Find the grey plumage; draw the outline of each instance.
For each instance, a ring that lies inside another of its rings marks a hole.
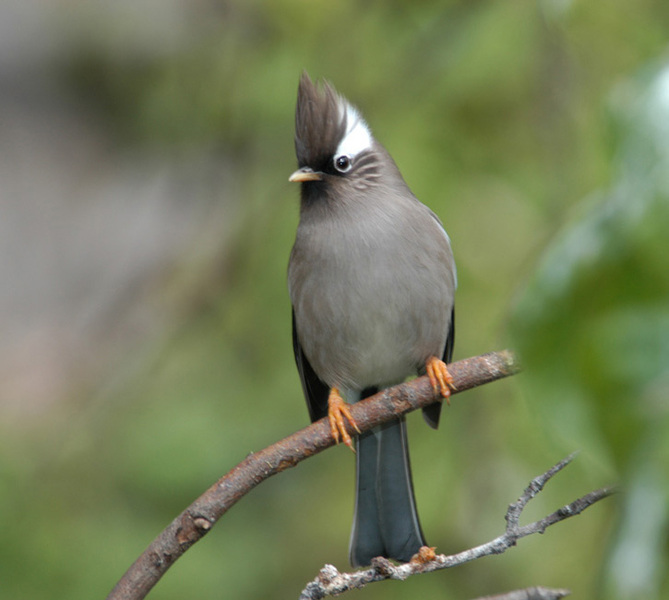
[[[290,179],[301,182],[300,221],[289,264],[288,280],[293,312],[293,339],[296,360],[312,421],[327,415],[329,390],[336,387],[349,402],[400,382],[410,375],[424,373],[427,360],[436,356],[449,362],[453,343],[453,310],[456,273],[449,239],[436,215],[414,197],[389,154],[374,138],[356,109],[326,84],[319,88],[305,74],[300,81],[296,114],[296,150],[299,169]],[[355,566],[366,564],[377,554],[405,561],[425,543],[415,508],[404,419],[360,436],[357,445],[357,501],[351,543],[351,560]],[[427,422],[436,428],[441,404],[435,404],[423,412]]]

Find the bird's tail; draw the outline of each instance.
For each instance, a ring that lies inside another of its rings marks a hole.
[[[408,561],[425,543],[416,508],[409,457],[406,423],[403,419],[385,424],[358,437],[356,460],[356,494],[355,511],[349,551],[350,562],[354,567],[369,565],[373,557],[382,556],[404,562]]]

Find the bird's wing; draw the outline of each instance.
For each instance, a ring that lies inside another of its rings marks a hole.
[[[329,387],[322,381],[317,376],[304,353],[298,338],[295,320],[295,314],[293,309],[292,314],[292,326],[293,346],[295,359],[311,420],[313,422],[327,416],[328,412],[328,403]]]
[[[453,354],[455,334],[454,315],[454,306],[452,309],[449,330],[446,342],[444,353],[442,360],[447,364],[451,363]]]

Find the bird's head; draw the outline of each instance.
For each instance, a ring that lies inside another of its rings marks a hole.
[[[302,183],[304,188],[328,188],[352,185],[361,190],[379,176],[377,145],[368,126],[357,109],[343,97],[327,81],[319,86],[304,72],[299,82],[296,116],[295,146],[299,168],[290,176],[289,181]]]

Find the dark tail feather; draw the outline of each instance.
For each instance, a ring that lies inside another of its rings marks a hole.
[[[403,419],[382,426],[360,436],[357,443],[356,478],[356,503],[349,555],[353,567],[369,565],[374,556],[383,556],[406,562],[425,544],[416,509],[409,458],[405,420]]]

